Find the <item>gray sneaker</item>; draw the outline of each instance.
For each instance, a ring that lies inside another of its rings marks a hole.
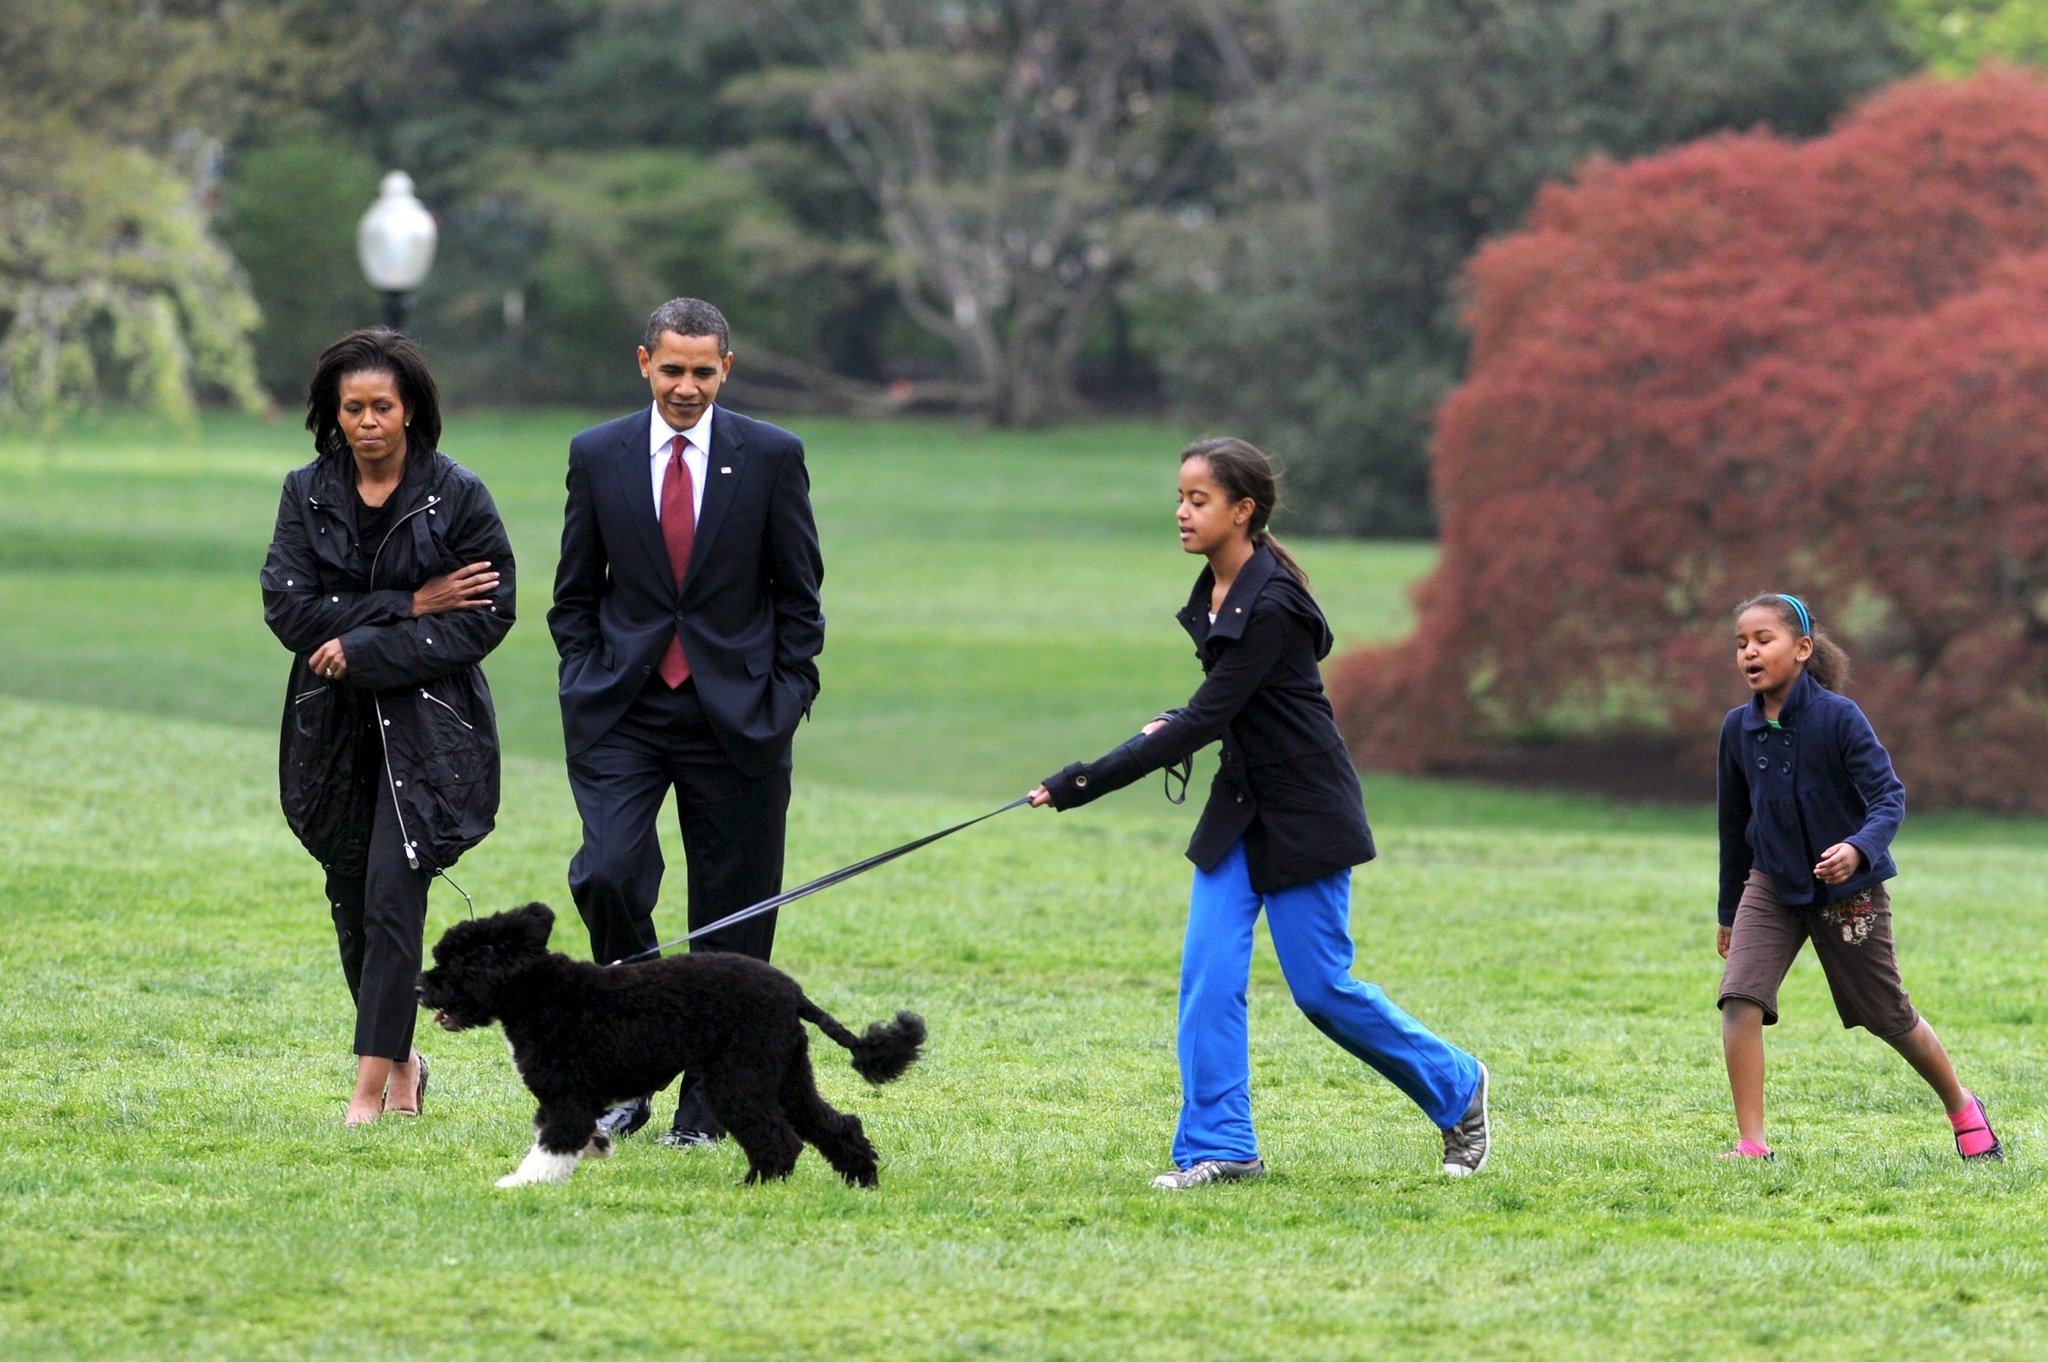
[[[1442,1130],[1444,1149],[1442,1172],[1447,1175],[1457,1177],[1469,1176],[1484,1168],[1490,1153],[1490,1133],[1488,1113],[1488,1093],[1490,1073],[1482,1062],[1479,1084],[1464,1115],[1455,1126]]]
[[[1151,1184],[1154,1188],[1172,1191],[1185,1191],[1212,1182],[1243,1180],[1263,1176],[1266,1170],[1262,1160],[1255,1157],[1252,1161],[1241,1162],[1218,1160],[1202,1160],[1188,1168],[1155,1177]]]

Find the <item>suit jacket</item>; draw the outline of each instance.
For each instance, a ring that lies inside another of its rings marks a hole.
[[[820,689],[815,659],[823,647],[822,566],[801,442],[789,432],[720,407],[714,418],[702,502],[683,586],[675,586],[651,492],[649,461],[651,408],[587,430],[571,440],[562,546],[549,625],[561,658],[559,690],[568,755],[585,752],[616,725],[653,674],[672,636],[679,636],[710,726],[728,757],[746,775],[764,775],[787,763],[792,735]]]

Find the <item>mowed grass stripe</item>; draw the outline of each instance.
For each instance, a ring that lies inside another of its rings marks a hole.
[[[992,799],[1022,789],[1067,761],[1111,746],[1161,707],[1181,701],[1199,678],[1189,643],[1173,621],[1197,566],[1178,552],[1170,523],[1179,432],[1132,422],[1022,435],[938,423],[801,421],[826,559],[824,693],[798,744],[800,778],[889,792],[922,791]],[[56,447],[0,443],[0,694],[266,727],[279,721],[287,660],[261,622],[257,579],[285,471],[308,457],[307,437],[294,423],[210,418],[195,442],[163,442],[122,424],[85,426]],[[555,654],[545,623],[559,539],[567,440],[592,417],[560,412],[529,417],[457,416],[443,446],[486,478],[507,521],[521,569],[521,622],[488,664],[507,751],[547,759],[561,753]],[[1430,545],[1320,541],[1299,545],[1338,633],[1349,643],[1395,636],[1408,627],[1407,587],[1434,558]]]
[[[777,955],[828,1008],[855,1024],[912,1005],[933,1021],[931,1057],[896,1086],[866,1090],[827,1043],[814,1045],[827,1094],[862,1115],[885,1154],[884,1187],[855,1194],[808,1157],[788,1186],[743,1190],[731,1150],[675,1155],[638,1138],[559,1189],[507,1196],[488,1185],[523,1149],[530,1106],[495,1034],[425,1035],[437,1077],[426,1118],[343,1134],[348,1019],[314,869],[275,817],[269,734],[51,705],[0,702],[0,969],[0,1336],[12,1356],[520,1356],[1177,1358],[1182,1357],[1820,1357],[1962,1349],[1971,1357],[2036,1356],[2048,1325],[2043,1299],[2038,1032],[2013,1003],[2040,994],[2039,955],[1995,949],[2034,940],[2041,853],[1928,842],[1911,848],[1899,900],[1908,975],[2020,1155],[2003,1170],[1957,1164],[1924,1089],[1876,1042],[1841,1034],[1811,964],[1795,972],[1773,1042],[1776,1167],[1728,1168],[1710,1158],[1728,1135],[1704,907],[1713,845],[1696,823],[1559,835],[1515,825],[1516,796],[1495,796],[1467,824],[1382,821],[1386,856],[1358,873],[1354,915],[1364,973],[1494,1065],[1501,1153],[1482,1178],[1456,1184],[1434,1174],[1435,1136],[1391,1089],[1333,1049],[1295,1013],[1263,941],[1252,981],[1255,1092],[1272,1178],[1198,1198],[1151,1194],[1174,1114],[1173,982],[1186,871],[1176,852],[1189,815],[1140,801],[1064,816],[1013,814],[788,911]],[[506,824],[456,872],[488,908],[559,890],[574,821],[552,764],[508,762]],[[957,815],[963,802],[809,787],[794,809],[791,875],[809,874]],[[461,915],[460,900],[435,890],[434,932]]]

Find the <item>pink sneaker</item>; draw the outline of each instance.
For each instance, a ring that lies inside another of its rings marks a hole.
[[[1775,1154],[1767,1145],[1743,1138],[1734,1148],[1719,1155],[1720,1160],[1758,1159],[1763,1160],[1774,1160]]]
[[[1980,1099],[1966,1090],[1969,1104],[1963,1111],[1950,1116],[1959,1155],[1966,1161],[2004,1161],[2004,1152],[2002,1144],[1991,1127],[1987,1113]]]

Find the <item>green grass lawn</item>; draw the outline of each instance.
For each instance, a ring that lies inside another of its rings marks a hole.
[[[1732,1133],[1713,1012],[1710,815],[1373,777],[1366,784],[1383,859],[1359,872],[1353,910],[1361,973],[1494,1066],[1497,1157],[1476,1180],[1437,1176],[1435,1131],[1296,1014],[1263,942],[1252,981],[1255,1098],[1269,1179],[1177,1199],[1149,1191],[1172,1131],[1174,990],[1192,810],[1167,807],[1152,782],[1074,815],[1014,813],[787,912],[777,959],[849,1024],[914,1006],[933,1026],[928,1059],[890,1088],[865,1089],[831,1045],[814,1046],[827,1096],[862,1115],[885,1158],[878,1192],[847,1190],[810,1154],[787,1185],[745,1190],[736,1150],[667,1152],[638,1137],[559,1188],[492,1189],[526,1148],[531,1106],[495,1034],[424,1035],[436,1074],[426,1117],[344,1133],[350,1022],[314,867],[280,822],[273,773],[285,659],[261,626],[253,576],[299,435],[284,425],[219,423],[200,446],[87,429],[54,450],[0,445],[0,1357],[1373,1358],[2037,1358],[2048,1352],[2048,1227],[2040,1168],[2048,826],[1968,818],[1909,821],[1896,900],[1906,978],[2016,1153],[2002,1169],[1961,1166],[1933,1100],[1885,1046],[1839,1029],[1810,958],[1794,972],[1772,1042],[1773,1167],[1715,1163]],[[1012,437],[934,426],[805,424],[828,563],[825,693],[799,747],[790,874],[803,878],[1006,798],[1065,760],[1094,753],[1193,686],[1192,654],[1170,619],[1192,573],[1167,528],[1175,434],[1138,425]],[[524,620],[490,668],[510,747],[501,829],[455,872],[486,909],[542,897],[567,910],[562,871],[577,836],[558,757],[544,614],[566,418],[459,419],[446,443],[498,492],[528,576]],[[1307,543],[1301,552],[1344,638],[1397,637],[1426,547]],[[430,936],[462,915],[460,899],[437,887]]]

